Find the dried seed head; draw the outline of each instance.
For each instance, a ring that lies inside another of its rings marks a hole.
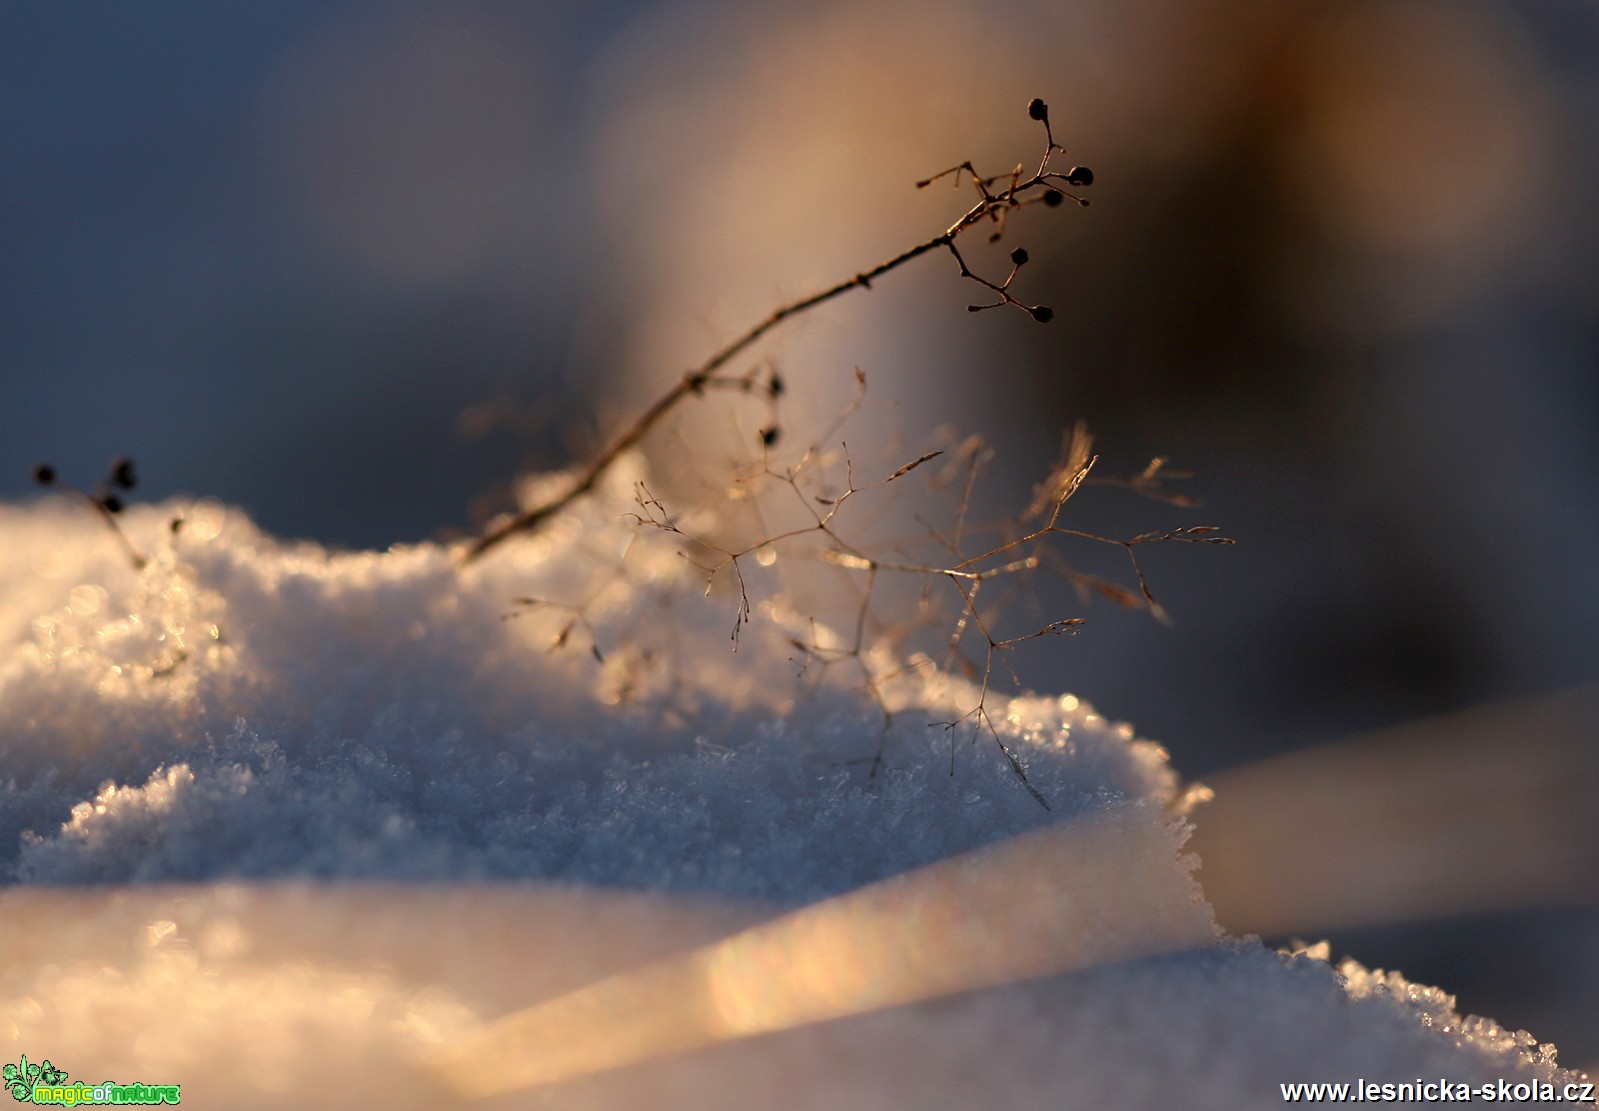
[[[110,513],[115,514],[119,513],[123,510],[124,506],[120,498],[113,494],[108,493],[100,499],[100,504]]]
[[[133,461],[126,457],[120,457],[113,461],[109,479],[110,483],[117,488],[132,490],[137,484],[137,478]]]
[[[1065,201],[1065,195],[1059,191],[1051,190],[1044,195],[1043,200],[1047,207],[1058,207]]]
[[[760,436],[762,444],[767,447],[773,446],[778,440],[780,436],[780,430],[775,426],[763,428],[760,432]]]
[[[773,373],[769,379],[768,388],[768,393],[770,397],[776,397],[780,396],[784,393],[785,387],[783,379],[777,374]]]
[[[1074,166],[1067,172],[1066,179],[1071,185],[1081,187],[1092,186],[1094,178],[1093,172],[1090,168],[1083,166]]]
[[[1029,310],[1034,320],[1040,323],[1048,323],[1053,317],[1053,310],[1046,306],[1038,306]]]
[[[1010,258],[1014,265],[1018,267],[1025,265],[1029,260],[1028,252],[1025,249],[1018,247],[1011,252]]]
[[[1033,98],[1028,105],[1028,114],[1033,120],[1042,121],[1047,121],[1048,115],[1048,108],[1046,103],[1040,98]]]
[[[41,486],[53,486],[56,480],[56,473],[53,467],[48,464],[39,464],[32,468],[32,475],[34,482]]]

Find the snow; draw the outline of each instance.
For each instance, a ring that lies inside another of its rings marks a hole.
[[[936,727],[978,704],[974,685],[870,651],[881,704],[864,699],[855,660],[807,658],[795,641],[844,644],[786,609],[774,574],[745,568],[754,615],[730,650],[736,599],[700,586],[671,538],[623,519],[636,471],[534,535],[466,568],[448,544],[341,553],[262,535],[241,512],[207,501],[132,507],[124,525],[149,562],[136,571],[96,517],[64,498],[0,509],[0,874],[4,874],[0,1029],[9,1057],[50,1058],[75,1080],[182,1084],[199,1106],[257,1107],[348,1098],[364,1106],[525,1105],[533,1078],[558,1107],[1266,1106],[1280,1103],[1279,1081],[1562,1078],[1550,1049],[1481,1020],[1461,1020],[1444,994],[1313,953],[1281,954],[1219,933],[1193,875],[1184,793],[1162,750],[1073,697],[987,697],[994,726],[1050,808],[1038,805],[990,740]]]

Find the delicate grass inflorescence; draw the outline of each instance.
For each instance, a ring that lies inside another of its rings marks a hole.
[[[1064,149],[1053,133],[1047,104],[1035,97],[1026,113],[1044,128],[1045,148],[1031,171],[1019,163],[1006,174],[982,176],[968,160],[915,183],[921,189],[944,179],[974,189],[976,201],[940,233],[824,290],[779,307],[682,377],[633,418],[595,457],[519,512],[498,522],[464,548],[462,564],[474,564],[511,537],[531,534],[588,495],[686,400],[720,392],[763,402],[766,412],[753,437],[758,456],[733,462],[709,503],[693,504],[638,481],[631,524],[673,535],[703,576],[707,596],[724,576],[736,587],[731,639],[736,652],[742,630],[754,616],[748,562],[768,569],[780,558],[833,568],[859,580],[854,608],[829,615],[844,631],[836,636],[810,614],[807,635],[789,636],[800,670],[842,663],[858,669],[860,685],[885,719],[877,749],[869,759],[873,778],[882,768],[892,712],[882,690],[897,673],[920,669],[962,674],[976,683],[975,702],[951,720],[931,723],[950,731],[950,774],[954,774],[955,732],[969,724],[973,741],[989,735],[1016,777],[1043,807],[1050,807],[990,717],[988,694],[997,669],[1022,686],[1007,656],[1024,642],[1076,633],[1084,618],[1064,615],[1010,628],[1001,580],[1019,583],[1043,567],[1063,576],[1084,598],[1093,595],[1164,618],[1137,558],[1136,548],[1154,542],[1232,544],[1211,525],[1158,531],[1120,540],[1063,525],[1064,504],[1087,482],[1096,462],[1086,430],[1079,424],[1058,463],[1022,512],[981,523],[974,519],[976,480],[992,453],[976,438],[929,450],[874,481],[856,479],[857,457],[838,435],[864,398],[866,375],[857,368],[855,397],[835,423],[800,449],[785,433],[780,410],[788,385],[770,362],[735,371],[733,361],[781,323],[872,281],[924,254],[946,250],[962,277],[989,292],[995,299],[967,306],[970,313],[1009,306],[1044,324],[1055,317],[1051,307],[1022,300],[1012,291],[1032,255],[1020,245],[1009,252],[1010,271],[997,282],[972,270],[957,243],[967,232],[984,225],[991,243],[1005,236],[1011,214],[1029,205],[1089,204],[1072,190],[1093,183],[1087,167],[1054,168]],[[922,495],[905,491],[914,481],[947,495],[942,525],[919,515],[920,535],[875,546],[846,521],[846,507],[892,485],[902,504]],[[136,571],[150,563],[119,524],[124,494],[138,485],[134,462],[116,458],[93,494],[62,484],[48,463],[33,470],[39,485],[68,490],[90,503],[114,533]],[[1078,569],[1060,554],[1056,540],[1083,540],[1122,548],[1129,559],[1136,589]],[[590,628],[586,613],[604,589],[580,599],[518,597],[519,612],[548,608],[569,613],[555,644],[564,647],[575,629]],[[885,576],[921,582],[923,588],[910,613],[883,604]],[[1121,485],[1183,506],[1193,502],[1161,491],[1162,459]],[[774,588],[763,600],[792,606],[790,592]],[[603,666],[607,655],[590,636],[590,651]],[[635,666],[645,670],[656,657],[641,653]],[[713,476],[723,467],[694,463]],[[947,455],[939,468],[920,469]]]
[[[632,420],[556,495],[491,527],[466,547],[464,559],[471,563],[510,537],[535,529],[572,502],[588,494],[625,453],[637,445],[687,398],[701,395],[709,388],[749,388],[748,380],[724,374],[727,364],[780,324],[856,288],[869,288],[873,280],[929,252],[946,248],[958,264],[960,275],[999,295],[995,303],[970,306],[970,312],[1010,304],[1042,323],[1054,317],[1049,307],[1025,305],[1008,292],[1016,270],[1001,283],[992,282],[971,270],[956,244],[957,238],[984,222],[993,225],[990,242],[1003,237],[1010,212],[1035,203],[1057,206],[1068,198],[1085,207],[1089,201],[1063,188],[1091,185],[1094,175],[1084,167],[1073,167],[1064,174],[1051,168],[1054,157],[1065,149],[1055,141],[1044,102],[1036,98],[1029,104],[1029,115],[1045,128],[1046,148],[1037,168],[1028,175],[1020,162],[1009,174],[986,177],[977,174],[970,160],[915,183],[920,189],[948,176],[958,188],[965,175],[978,193],[978,201],[942,232],[824,290],[779,307],[679,379]]]
[[[782,432],[777,410],[785,382],[770,366],[733,374],[728,364],[778,324],[875,279],[925,253],[947,249],[963,277],[995,295],[995,300],[968,305],[970,313],[1010,306],[1045,324],[1054,318],[1053,308],[1019,300],[1012,288],[1032,256],[1019,245],[1009,253],[1010,272],[997,282],[971,269],[956,240],[972,229],[986,224],[991,243],[1005,236],[1009,214],[1031,204],[1089,203],[1068,189],[1092,184],[1087,167],[1052,168],[1064,148],[1054,137],[1046,103],[1034,98],[1027,115],[1045,128],[1046,149],[1030,173],[1021,163],[1005,175],[981,176],[969,160],[915,183],[920,189],[946,178],[972,186],[978,199],[943,232],[829,288],[776,309],[662,393],[554,494],[493,525],[465,549],[464,561],[473,563],[513,536],[534,532],[594,488],[623,457],[675,413],[680,403],[715,389],[765,400],[769,414],[756,433],[759,457],[738,462],[710,502],[684,504],[640,482],[632,522],[677,537],[704,577],[707,596],[725,574],[735,588],[732,646],[753,615],[747,559],[767,568],[784,554],[846,570],[863,580],[856,612],[834,615],[851,630],[842,643],[792,638],[806,665],[848,661],[858,668],[866,695],[890,716],[880,690],[886,678],[905,667],[940,667],[964,672],[979,682],[976,704],[955,720],[933,723],[950,730],[952,775],[955,731],[970,723],[973,738],[991,736],[1014,774],[1043,807],[1050,804],[1029,782],[1024,765],[995,729],[987,708],[987,693],[998,667],[1022,684],[1006,658],[1011,649],[1038,638],[1074,634],[1084,619],[1065,616],[1004,632],[983,588],[999,579],[1022,577],[1047,565],[1079,590],[1163,617],[1134,550],[1152,542],[1231,544],[1212,526],[1149,532],[1125,541],[1063,526],[1060,519],[1065,503],[1087,480],[1095,462],[1086,430],[1078,425],[1065,454],[1023,513],[980,525],[970,520],[978,473],[990,455],[978,440],[957,447],[939,484],[958,488],[949,528],[929,525],[914,552],[897,542],[891,555],[868,549],[840,518],[848,502],[902,480],[948,450],[930,450],[876,481],[856,481],[856,459],[843,441],[831,441],[861,403],[867,378],[856,368],[856,396],[836,423],[794,456],[778,453]],[[875,641],[908,642],[907,627],[931,627],[944,614],[924,590],[915,613],[885,620],[874,609],[881,575],[905,576],[949,587],[953,611],[930,654],[893,653],[889,664],[869,652]],[[1122,548],[1129,558],[1137,590],[1075,569],[1053,549],[1056,538],[1086,540]],[[1159,489],[1163,459],[1122,485],[1185,506],[1192,500],[1167,496]],[[560,606],[574,614],[559,636],[562,646],[583,618],[585,602],[522,599],[523,606]],[[882,743],[869,760],[874,777],[883,765]]]
[[[116,518],[126,507],[120,492],[132,491],[138,484],[137,473],[133,460],[122,455],[112,460],[105,477],[93,493],[68,485],[62,484],[54,467],[47,463],[38,464],[32,470],[32,478],[37,485],[50,489],[61,489],[81,498],[91,505],[107,524],[136,570],[143,569],[148,561],[132,543]]]

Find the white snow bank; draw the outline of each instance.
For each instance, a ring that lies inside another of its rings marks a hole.
[[[671,537],[619,524],[624,486],[466,571],[441,545],[341,554],[264,537],[239,513],[209,502],[134,508],[125,519],[150,564],[136,572],[90,513],[58,501],[0,509],[0,870],[8,883],[0,926],[0,1037],[13,1057],[50,1058],[76,1080],[183,1084],[201,1106],[251,1107],[348,1099],[361,1106],[451,1106],[462,1098],[428,1062],[453,1054],[492,1090],[523,1082],[546,1000],[596,1017],[574,1055],[621,1042],[627,1024],[585,1002],[681,968],[718,968],[746,1003],[742,1025],[616,1057],[619,1069],[561,1071],[550,1097],[557,1107],[1276,1106],[1284,1080],[1559,1078],[1552,1055],[1487,1023],[1461,1022],[1438,993],[1242,943],[1219,943],[1180,849],[1185,833],[1165,753],[1072,698],[987,698],[995,726],[1052,810],[1035,803],[988,738],[973,745],[927,723],[961,718],[980,697],[972,685],[873,655],[881,703],[864,698],[855,660],[807,655],[794,643],[844,644],[786,610],[760,566],[744,568],[755,615],[730,652],[735,598],[702,598]],[[649,1029],[684,1030],[670,992],[631,1013]],[[884,740],[885,768],[872,778],[864,762]],[[1070,847],[1066,855],[1029,854],[1038,843]]]
[[[732,601],[702,596],[671,538],[639,533],[593,505],[463,573],[453,552],[434,544],[346,555],[267,539],[238,514],[215,505],[144,507],[128,514],[131,534],[155,558],[136,574],[93,516],[72,505],[0,509],[0,563],[18,582],[0,628],[1,875],[31,883],[108,883],[280,876],[399,879],[541,879],[706,892],[795,903],[835,893],[1123,798],[1169,800],[1176,785],[1162,752],[1073,699],[990,699],[997,727],[1053,810],[1045,812],[1018,782],[991,740],[960,730],[952,777],[949,733],[928,723],[960,717],[979,697],[968,683],[909,675],[883,688],[893,710],[882,773],[867,775],[884,717],[860,695],[858,674],[801,663],[789,636],[798,631],[748,570],[756,616],[731,652]],[[550,645],[572,614],[552,606],[503,620],[528,595],[564,605],[594,599],[562,649]],[[178,513],[189,519],[174,537],[165,526]]]

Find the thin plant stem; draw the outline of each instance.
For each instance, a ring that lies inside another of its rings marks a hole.
[[[542,523],[591,491],[616,462],[688,398],[701,394],[708,385],[721,383],[718,373],[732,360],[780,324],[856,288],[869,288],[873,280],[927,253],[946,248],[955,259],[961,275],[998,295],[999,301],[968,307],[971,312],[1012,304],[1044,323],[1054,315],[1046,306],[1027,306],[1010,295],[1009,286],[1027,257],[1024,251],[1012,252],[1013,269],[1004,283],[993,283],[971,271],[955,244],[956,238],[987,218],[998,226],[991,239],[1001,237],[1009,211],[1038,201],[1054,206],[1069,198],[1086,207],[1087,201],[1061,187],[1091,184],[1092,174],[1078,166],[1063,174],[1049,169],[1052,157],[1065,149],[1055,143],[1042,100],[1034,100],[1028,113],[1045,126],[1047,147],[1036,172],[1024,179],[1021,167],[1002,177],[979,177],[969,161],[916,183],[919,189],[949,175],[959,184],[963,174],[969,177],[980,199],[945,231],[824,290],[778,308],[687,373],[642,411],[577,473],[566,488],[551,499],[508,518],[484,532],[466,547],[462,562],[474,562],[511,537],[537,529]],[[991,187],[1001,180],[1009,184],[996,192]]]

